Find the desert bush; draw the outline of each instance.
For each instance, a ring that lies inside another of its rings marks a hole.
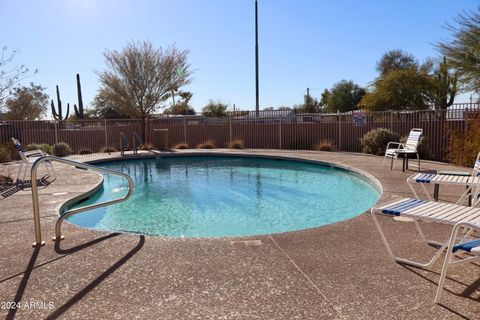
[[[152,143],[145,143],[141,145],[140,148],[142,150],[152,150],[154,147]]]
[[[43,152],[51,155],[52,153],[53,155],[53,147],[45,143],[41,144],[31,143],[33,144],[29,144],[25,147],[25,151],[39,150],[43,151]]]
[[[39,149],[43,151],[43,152],[48,154],[51,155],[53,154],[53,147],[51,145],[43,143],[38,145]]]
[[[329,140],[322,140],[317,144],[315,145],[314,149],[318,151],[334,151],[335,149],[335,145],[333,141]]]
[[[188,147],[189,147],[187,143],[181,143],[177,144],[172,148],[177,149],[188,149]]]
[[[13,156],[11,148],[7,145],[4,144],[0,145],[0,163],[9,162],[13,160]]]
[[[215,144],[213,140],[208,140],[204,142],[197,145],[197,148],[204,149],[211,149],[215,148]]]
[[[457,129],[451,129],[447,131],[447,139],[448,143],[447,152],[447,159],[454,164],[467,167],[472,167],[480,148],[480,119],[475,120],[469,121],[467,126],[463,133]]]
[[[390,142],[400,142],[400,134],[384,128],[378,128],[372,130],[368,132],[361,138],[360,137],[360,141],[362,148],[362,152],[377,155],[384,155],[386,150],[387,144]]]
[[[31,143],[31,144],[26,145],[24,148],[25,151],[29,151],[38,150],[40,149],[39,145],[35,143]]]
[[[240,139],[236,139],[234,140],[229,142],[228,147],[228,148],[233,149],[243,149],[245,148],[244,141]]]
[[[108,146],[106,146],[102,148],[101,151],[103,153],[110,153],[117,152],[117,149],[114,147]]]
[[[91,154],[94,152],[91,149],[87,148],[83,148],[79,150],[78,154],[84,155],[87,154]]]
[[[53,154],[56,156],[60,157],[64,157],[69,155],[72,154],[72,150],[70,146],[66,143],[64,142],[60,142],[56,144],[54,144],[53,149]]]

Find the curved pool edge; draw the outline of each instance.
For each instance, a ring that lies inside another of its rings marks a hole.
[[[95,194],[103,186],[104,180],[103,176],[100,174],[96,172],[91,172],[94,173],[101,178],[100,179],[90,190],[89,190],[85,192],[68,199],[60,205],[57,212],[60,218],[61,213],[67,209],[69,207],[75,204],[87,199]]]
[[[81,226],[71,222],[67,219],[63,221],[74,227],[100,233],[107,233],[118,232],[123,234],[138,235],[167,239],[186,240],[222,240],[250,239],[272,235],[295,233],[302,232],[307,230],[318,229],[327,226],[342,223],[357,218],[366,213],[379,202],[382,198],[384,190],[380,181],[371,174],[363,170],[350,166],[323,160],[310,159],[300,156],[292,156],[264,154],[260,153],[231,152],[223,151],[201,151],[163,152],[160,154],[145,154],[133,156],[120,156],[89,160],[83,161],[84,163],[93,164],[97,164],[127,160],[161,158],[190,157],[228,157],[255,158],[275,160],[282,160],[322,165],[346,171],[354,174],[359,178],[371,184],[379,193],[378,199],[366,210],[352,217],[325,225],[309,227],[298,230],[262,234],[258,235],[238,236],[204,237],[180,237],[153,235],[145,233],[119,230],[100,230]],[[68,200],[61,205],[58,214],[68,207],[87,199],[97,192],[103,186],[103,176],[101,181],[90,190],[82,194]]]

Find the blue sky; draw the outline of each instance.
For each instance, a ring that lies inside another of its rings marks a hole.
[[[55,98],[55,85],[59,84],[63,103],[76,103],[75,73],[81,74],[84,100],[89,106],[99,86],[98,78],[95,72],[104,69],[103,53],[105,49],[120,49],[130,40],[150,40],[156,46],[166,47],[175,43],[177,48],[190,50],[189,61],[195,71],[192,83],[186,88],[194,93],[192,104],[198,112],[211,98],[235,105],[241,109],[253,109],[255,104],[254,43],[254,0],[86,0],[0,0],[0,29],[2,33],[0,45],[21,51],[14,61],[40,71],[24,83],[32,81],[45,87],[51,98]],[[311,88],[311,94],[318,97],[324,89],[343,79],[352,80],[364,87],[377,76],[376,63],[387,50],[402,48],[421,60],[429,56],[438,57],[433,43],[449,38],[450,32],[445,27],[446,22],[452,22],[458,13],[475,10],[479,4],[471,0],[378,1],[370,0],[359,1],[349,0],[322,1],[318,0],[259,0],[260,107],[291,105],[301,103],[307,86]],[[462,95],[456,102],[468,101],[468,95]]]

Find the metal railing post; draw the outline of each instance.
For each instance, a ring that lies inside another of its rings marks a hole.
[[[36,160],[32,166],[31,171],[32,198],[33,208],[34,221],[35,235],[35,242],[33,243],[33,247],[39,247],[45,245],[45,241],[42,241],[41,234],[40,216],[39,211],[38,193],[37,182],[37,168],[41,162],[42,158]]]
[[[35,242],[32,246],[37,247],[42,246],[46,243],[41,239],[41,231],[37,182],[37,170],[39,165],[45,161],[58,162],[71,165],[77,168],[88,169],[99,172],[124,177],[128,182],[129,186],[128,193],[124,196],[116,199],[85,206],[65,211],[61,214],[56,223],[55,228],[55,236],[52,240],[60,240],[64,239],[61,233],[61,225],[64,219],[72,215],[89,210],[122,202],[130,198],[134,188],[133,181],[130,176],[124,173],[91,165],[49,155],[41,157],[34,162],[31,169],[32,196],[35,232]]]

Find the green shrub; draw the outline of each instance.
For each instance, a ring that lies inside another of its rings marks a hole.
[[[87,154],[92,154],[93,152],[92,150],[87,148],[82,148],[84,149],[81,149],[78,153],[82,155]]]
[[[334,151],[335,149],[335,145],[333,141],[329,140],[322,140],[316,145],[315,145],[314,149],[318,151]]]
[[[368,132],[361,138],[360,137],[360,141],[362,148],[362,152],[377,155],[384,155],[386,150],[387,144],[390,142],[400,142],[400,134],[384,128],[378,128],[372,130]]]
[[[53,146],[53,154],[56,156],[61,157],[65,157],[71,154],[72,154],[72,150],[70,146],[66,143],[65,142],[61,142],[56,144]]]
[[[48,154],[51,155],[53,154],[53,147],[50,145],[43,143],[38,145],[40,150],[44,151],[43,152]]]
[[[53,147],[47,144],[41,144],[31,143],[33,144],[29,144],[25,147],[25,151],[39,150],[43,151],[43,152],[51,155],[52,153],[53,155]]]
[[[31,151],[40,149],[39,145],[35,143],[31,143],[31,144],[26,145],[24,149],[26,151]]]

